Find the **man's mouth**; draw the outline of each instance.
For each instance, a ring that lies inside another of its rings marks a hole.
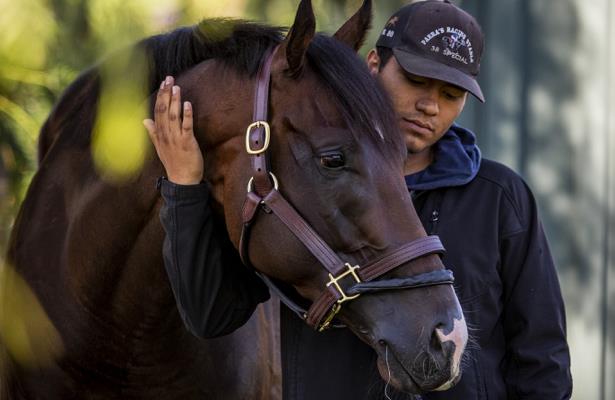
[[[434,130],[433,126],[431,124],[415,119],[402,118],[402,124],[405,128],[415,132],[421,135],[429,135],[433,134]]]

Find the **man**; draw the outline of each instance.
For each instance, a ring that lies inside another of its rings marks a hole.
[[[376,48],[368,53],[368,68],[380,80],[392,99],[409,152],[405,167],[406,182],[413,195],[415,206],[429,234],[439,234],[448,252],[442,262],[455,272],[458,295],[476,346],[469,350],[462,381],[449,392],[424,396],[430,399],[518,399],[563,399],[571,396],[571,384],[568,347],[566,342],[564,309],[555,269],[537,212],[536,204],[528,187],[514,172],[495,162],[482,159],[473,133],[453,124],[463,109],[468,92],[485,101],[477,80],[484,39],[479,26],[471,16],[448,2],[426,1],[404,7],[392,16],[382,32]]]
[[[484,97],[476,80],[483,48],[483,35],[474,18],[449,2],[429,0],[405,6],[389,19],[376,45],[367,56],[368,67],[390,95],[408,148],[408,157],[405,164],[406,181],[415,201],[415,206],[428,233],[439,235],[448,251],[443,262],[455,272],[457,290],[473,340],[468,349],[461,381],[450,391],[423,395],[427,399],[569,399],[571,393],[570,360],[566,341],[564,309],[555,269],[530,190],[518,175],[502,165],[481,158],[473,133],[453,124],[464,108],[468,92],[484,102]],[[385,386],[377,375],[373,351],[344,329],[315,333],[288,310],[282,306],[281,323],[284,389],[285,399],[332,399],[411,398]],[[161,212],[161,218],[169,237],[165,243],[165,261],[174,289],[187,283],[178,283],[175,271],[179,268],[185,276],[196,276],[198,270],[220,271],[220,252],[211,236],[206,186],[199,183],[202,178],[202,159],[193,135],[178,135],[177,147],[159,140],[155,121],[147,120],[146,125],[170,179],[162,183],[162,193],[166,203]],[[225,314],[224,321],[216,320],[213,311],[209,316],[195,315],[188,302],[177,301],[189,330],[201,336],[216,336],[232,331],[246,320],[258,302],[267,299],[267,291],[246,269],[226,269],[241,286],[241,311]],[[172,259],[170,244],[179,234],[187,243],[181,250],[183,260]],[[169,78],[162,91],[174,90],[166,99],[172,106],[179,103],[179,90]],[[184,110],[183,131],[191,133],[191,111],[188,103]],[[194,296],[207,292],[210,282],[198,282],[199,288],[192,288]],[[219,304],[238,300],[218,297]],[[206,246],[206,252],[197,248]]]

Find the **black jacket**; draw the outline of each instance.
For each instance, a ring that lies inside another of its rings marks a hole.
[[[425,396],[431,399],[567,399],[571,397],[572,385],[569,353],[566,337],[564,306],[554,265],[538,214],[536,203],[527,185],[512,171],[498,163],[484,159],[476,177],[467,185],[415,193],[415,205],[428,233],[439,235],[447,251],[443,259],[444,264],[455,272],[456,290],[473,340],[469,344],[462,381],[449,392]]]
[[[568,346],[566,340],[564,307],[554,265],[531,192],[521,178],[509,169],[493,161],[483,160],[466,184],[412,192],[415,206],[428,233],[439,235],[447,251],[443,261],[455,274],[456,288],[466,319],[471,337],[463,364],[463,377],[459,384],[448,392],[425,394],[424,399],[551,399],[570,399],[572,386]],[[232,331],[247,320],[257,303],[268,298],[267,289],[239,260],[233,251],[219,251],[230,245],[213,237],[214,222],[207,206],[207,186],[181,187],[164,181],[162,188],[165,205],[161,212],[161,219],[167,234],[164,250],[165,263],[181,314],[189,330],[199,337],[213,337]],[[374,352],[345,329],[331,330],[320,334],[313,331],[286,308],[282,306],[281,325],[284,398],[289,400],[366,399],[383,399],[385,387],[376,370]],[[388,388],[391,399],[407,399],[412,398],[395,392]]]

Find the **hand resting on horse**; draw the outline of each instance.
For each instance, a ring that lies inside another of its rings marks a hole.
[[[197,184],[201,182],[203,177],[203,157],[193,131],[192,106],[190,102],[183,102],[183,120],[181,116],[181,98],[180,87],[175,85],[173,77],[169,76],[162,83],[157,95],[154,112],[154,120],[146,119],[143,122],[156,149],[157,154],[164,166],[168,179],[173,183],[185,185]]]

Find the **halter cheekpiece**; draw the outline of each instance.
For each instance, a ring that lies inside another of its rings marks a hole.
[[[268,166],[267,152],[271,139],[271,129],[267,121],[271,63],[278,47],[268,49],[258,70],[254,106],[253,121],[246,130],[245,147],[251,161],[252,176],[247,184],[247,193],[242,212],[243,224],[240,241],[240,253],[242,260],[246,265],[250,265],[248,250],[250,229],[259,210],[276,215],[319,261],[329,273],[329,281],[319,296],[307,310],[296,303],[272,280],[263,274],[259,274],[268,287],[291,309],[311,326],[320,331],[332,326],[332,321],[340,310],[343,303],[355,299],[363,294],[386,290],[396,290],[447,284],[452,284],[454,280],[452,270],[437,270],[404,278],[383,280],[374,280],[395,268],[407,262],[426,255],[444,253],[444,248],[437,236],[422,237],[399,247],[361,266],[351,264],[342,260],[296,211],[280,192],[278,181]]]

